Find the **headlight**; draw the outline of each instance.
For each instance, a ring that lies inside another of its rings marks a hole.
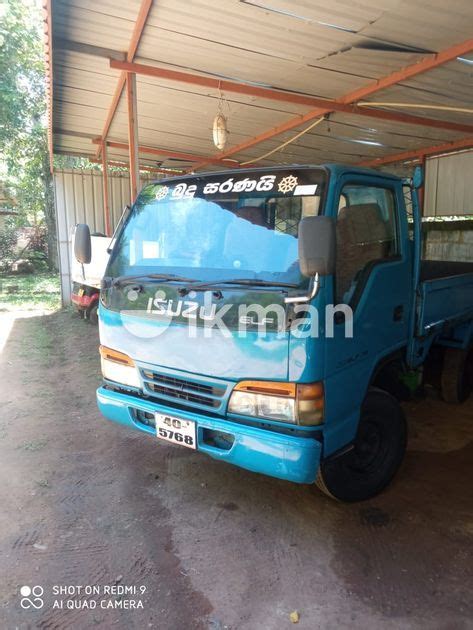
[[[294,399],[286,398],[282,398],[261,394],[248,393],[241,391],[237,391],[232,394],[229,405],[229,412],[252,416],[256,416],[269,419],[290,422],[295,422],[294,406]]]
[[[306,384],[285,383],[264,381],[242,381],[236,385],[229,401],[228,412],[238,414],[303,425],[317,425],[323,422],[324,395],[322,383]]]
[[[104,346],[100,346],[101,363],[103,378],[125,385],[139,388],[141,385],[137,369],[133,361],[129,356],[125,354]]]

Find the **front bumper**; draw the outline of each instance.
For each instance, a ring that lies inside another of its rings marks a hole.
[[[154,428],[139,421],[137,412],[153,413],[158,412],[165,413],[193,421],[197,423],[197,449],[215,458],[252,471],[298,483],[311,483],[315,481],[321,455],[322,444],[313,438],[283,435],[272,431],[235,423],[216,417],[209,417],[192,412],[174,409],[132,396],[100,387],[97,391],[97,401],[100,412],[108,419],[155,436]],[[213,432],[229,434],[233,439],[230,447],[221,448],[209,442],[208,437]]]

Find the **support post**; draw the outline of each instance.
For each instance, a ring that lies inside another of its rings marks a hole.
[[[137,102],[136,93],[136,75],[127,71],[126,78],[126,92],[127,98],[128,120],[129,159],[130,169],[130,182],[131,202],[134,202],[138,193],[139,185],[139,169],[138,146]]]
[[[112,233],[110,217],[109,195],[108,178],[108,170],[107,149],[106,142],[102,141],[101,144],[102,171],[103,181],[103,197],[104,215],[105,231],[107,236],[111,236]]]
[[[422,185],[419,189],[418,194],[419,192],[419,212],[421,219],[424,215],[425,207],[425,188],[426,166],[426,157],[427,156],[423,155],[420,162],[420,166],[422,169]]]

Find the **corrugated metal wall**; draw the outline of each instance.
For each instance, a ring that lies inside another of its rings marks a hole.
[[[426,163],[425,191],[424,216],[473,215],[473,187],[472,183],[473,163],[473,151],[448,155],[441,157],[428,159]]]
[[[103,183],[101,171],[77,170],[64,170],[55,170],[54,179],[59,254],[63,305],[69,304],[71,295],[71,236],[72,228],[78,223],[88,223],[92,233],[97,232],[104,233]],[[109,173],[109,196],[112,221],[113,228],[119,219],[125,205],[130,203],[130,185],[128,173]],[[154,175],[148,175],[141,173],[141,185],[156,178]]]

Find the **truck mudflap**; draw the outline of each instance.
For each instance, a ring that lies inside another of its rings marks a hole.
[[[264,429],[239,424],[215,417],[209,417],[191,412],[174,409],[101,387],[97,391],[97,403],[100,411],[108,419],[132,428],[138,429],[151,435],[159,442],[153,421],[154,413],[167,414],[195,422],[196,426],[197,450],[218,459],[254,472],[302,484],[309,484],[315,481],[321,456],[322,444],[313,438],[285,435]]]

